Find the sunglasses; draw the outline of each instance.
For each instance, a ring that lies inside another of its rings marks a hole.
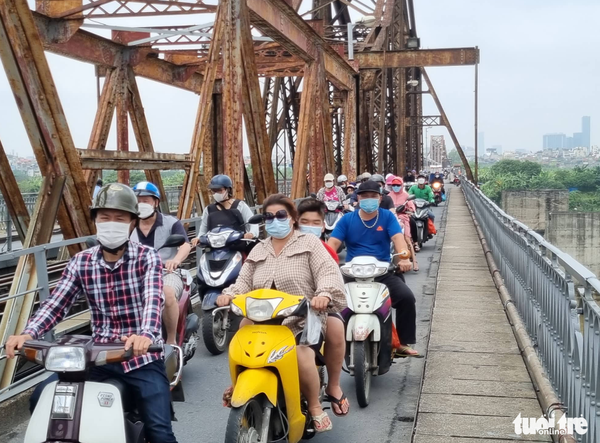
[[[279,221],[284,221],[288,219],[288,212],[285,210],[280,210],[275,213],[275,214],[268,212],[265,213],[264,216],[265,223],[268,224],[272,223],[275,218]]]

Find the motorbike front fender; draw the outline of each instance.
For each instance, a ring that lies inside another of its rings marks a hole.
[[[263,368],[258,369],[247,369],[240,373],[235,383],[231,401],[233,407],[240,407],[253,398],[263,393],[274,407],[277,403],[278,379],[274,372]]]
[[[210,311],[216,308],[217,307],[216,302],[217,299],[221,292],[220,290],[208,290],[204,295],[202,299],[202,310],[205,311]]]
[[[365,341],[372,335],[371,341],[375,341],[377,342],[381,340],[381,331],[380,322],[378,316],[374,314],[356,314],[351,317],[348,323],[346,331],[346,339],[348,342],[355,341]]]

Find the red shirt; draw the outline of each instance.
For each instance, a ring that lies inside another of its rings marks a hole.
[[[322,241],[322,242],[326,249],[335,261],[337,265],[338,263],[339,265],[339,259],[338,255],[326,242]]]

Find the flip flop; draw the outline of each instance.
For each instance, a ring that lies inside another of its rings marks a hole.
[[[317,416],[311,416],[311,420],[313,421],[316,433],[320,433],[332,430],[333,425],[326,412],[324,412]]]
[[[326,394],[324,401],[332,403],[331,410],[337,417],[341,417],[345,416],[349,413],[350,405],[346,396],[343,392],[342,395],[339,399],[331,395]],[[342,405],[346,404],[348,409],[346,413],[338,414],[333,407],[333,404],[337,405],[340,411],[344,411]]]
[[[396,349],[394,354],[394,358],[402,358],[409,357],[422,358],[423,356],[419,354],[416,350],[407,345],[403,345],[399,347],[401,348]],[[409,353],[406,351],[411,350],[417,352],[415,353]]]

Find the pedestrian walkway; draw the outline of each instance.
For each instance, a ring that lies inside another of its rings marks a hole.
[[[438,279],[425,372],[414,440],[415,443],[478,443],[483,441],[498,443],[521,441],[550,441],[549,437],[516,435],[512,422],[519,413],[524,417],[540,417],[542,412],[529,376],[491,276],[484,254],[462,192],[458,187],[450,190],[447,225]]]

